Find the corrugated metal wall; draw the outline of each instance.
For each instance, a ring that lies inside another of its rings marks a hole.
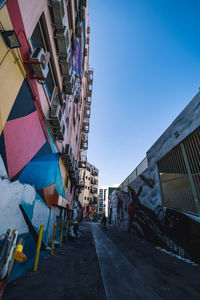
[[[172,150],[163,158],[158,162],[158,167],[160,179],[162,194],[163,203],[165,206],[192,213],[200,215],[200,128],[199,128],[194,132],[181,143]]]

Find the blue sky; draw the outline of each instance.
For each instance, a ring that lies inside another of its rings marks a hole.
[[[135,168],[145,156],[146,152],[194,96],[198,92],[200,85],[200,2],[196,0],[125,0],[89,0],[89,19],[91,28],[90,41],[90,64],[94,69],[93,100],[90,127],[88,157],[89,162],[95,165],[100,170],[99,185],[105,185],[120,184]]]

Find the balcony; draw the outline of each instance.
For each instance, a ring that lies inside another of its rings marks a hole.
[[[94,197],[90,198],[90,205],[95,206],[97,205],[97,197]]]
[[[94,185],[97,185],[98,183],[98,182],[95,178],[94,180]]]
[[[97,188],[91,187],[90,189],[90,193],[95,194],[97,194],[98,190],[97,192]]]
[[[87,151],[82,151],[79,155],[79,168],[86,168],[87,157],[86,152]]]
[[[88,71],[88,79],[87,77],[88,81],[88,84],[92,85],[93,81],[93,71],[94,70],[90,69]]]
[[[85,181],[82,180],[78,180],[80,181],[76,184],[76,188],[80,190],[83,190],[84,189]]]
[[[92,84],[89,84],[88,87],[87,92],[87,96],[90,97],[92,96]]]
[[[84,150],[87,150],[88,148],[88,134],[87,133],[83,133],[81,137],[81,143],[80,148]]]
[[[88,142],[88,134],[83,133],[81,137],[81,141],[84,142]]]
[[[87,133],[89,133],[89,123],[85,122],[86,121],[83,121],[82,130],[82,132]]]
[[[91,99],[92,101],[91,97],[86,97],[85,100],[85,104],[86,106],[90,106],[91,104]]]
[[[91,114],[91,111],[90,106],[85,106],[84,113],[84,117],[86,118],[90,118]]]
[[[71,76],[63,77],[63,91],[67,94],[72,95],[74,90],[75,80],[75,75],[73,74],[69,75]]]
[[[93,197],[93,203],[96,204],[97,204],[97,199],[98,201],[97,197]]]

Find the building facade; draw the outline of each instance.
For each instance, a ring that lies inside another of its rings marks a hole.
[[[117,188],[115,187],[107,186],[103,186],[99,188],[98,201],[98,211],[104,213],[106,217],[108,217],[109,207],[109,198],[114,190]]]
[[[82,182],[82,186],[83,188],[79,196],[79,200],[83,208],[86,207],[93,207],[97,208],[98,190],[98,182],[99,170],[93,165],[88,162],[86,163],[86,167],[81,169],[80,176],[81,181],[79,182]]]
[[[89,125],[90,119],[93,75],[93,71],[89,66],[89,44],[90,28],[88,20],[88,0],[31,0],[9,0],[0,2],[0,25],[1,29],[0,42],[0,92],[1,96],[0,107],[0,188],[1,192],[0,207],[0,237],[9,229],[17,229],[20,235],[27,235],[26,244],[31,243],[32,229],[38,232],[40,225],[44,225],[43,243],[46,244],[51,238],[54,222],[59,219],[65,219],[76,215],[77,201],[80,192],[79,171],[86,163],[87,157]],[[35,247],[33,251],[30,250],[30,257],[34,254]]]
[[[119,185],[118,190],[114,191],[111,196],[111,220],[113,224],[125,230],[133,230],[135,234],[139,235],[159,245],[182,255],[193,259],[199,262],[200,240],[200,154],[200,93],[198,93],[174,121],[147,152],[145,158],[131,174]]]

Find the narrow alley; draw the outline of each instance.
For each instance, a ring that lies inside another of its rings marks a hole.
[[[83,223],[80,227],[80,238],[76,241],[71,241],[65,242],[61,248],[57,248],[53,257],[49,256],[41,261],[37,272],[30,271],[22,277],[11,283],[7,287],[3,299],[6,300],[44,299],[48,300],[55,299],[79,299],[83,300],[92,299],[164,299],[200,299],[200,288],[199,284],[200,270],[199,266],[179,259],[162,251],[146,241],[137,237],[130,233],[119,231],[111,227],[103,229],[97,224],[93,223]]]

